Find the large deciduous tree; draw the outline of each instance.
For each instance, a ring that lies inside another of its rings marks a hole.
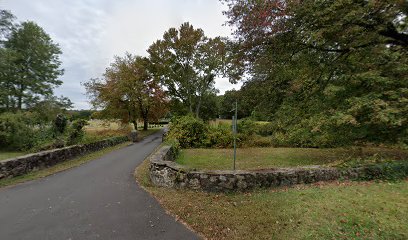
[[[196,29],[188,23],[183,23],[179,29],[171,28],[165,32],[162,39],[155,42],[150,46],[148,50],[155,75],[166,88],[170,97],[176,102],[180,101],[187,108],[189,112],[195,114],[196,118],[200,116],[200,110],[203,102],[203,98],[210,95],[215,92],[214,86],[215,78],[223,74],[225,55],[226,52],[224,39],[219,37],[213,38],[206,37],[202,29]]]
[[[241,65],[245,66],[253,81],[269,85],[269,90],[260,100],[269,99],[276,104],[267,115],[277,122],[283,132],[289,135],[294,135],[303,130],[311,138],[338,134],[342,137],[329,137],[332,145],[355,141],[397,142],[407,137],[408,95],[408,32],[407,23],[408,5],[407,1],[383,0],[352,0],[324,1],[271,0],[259,1],[225,0],[230,9],[225,13],[229,18],[229,23],[235,27],[236,41],[239,51]]]
[[[126,54],[126,57],[115,57],[115,61],[107,69],[102,79],[92,79],[84,84],[88,93],[92,100],[92,104],[97,108],[102,108],[107,115],[116,118],[120,118],[125,122],[130,122],[134,124],[135,129],[137,129],[137,119],[142,118],[144,123],[143,129],[147,131],[149,119],[156,121],[166,113],[167,101],[164,92],[157,81],[153,78],[152,74],[149,70],[150,63],[147,58]]]

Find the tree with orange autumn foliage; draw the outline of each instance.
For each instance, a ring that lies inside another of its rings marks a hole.
[[[102,78],[92,79],[84,84],[91,99],[93,106],[97,108],[102,108],[105,115],[114,118],[120,118],[124,122],[131,122],[137,130],[137,119],[143,119],[143,129],[147,130],[149,121],[156,121],[167,113],[167,101],[165,93],[157,81],[153,78],[149,68],[149,60],[143,57],[126,54],[125,57],[115,57],[114,61],[106,70]]]

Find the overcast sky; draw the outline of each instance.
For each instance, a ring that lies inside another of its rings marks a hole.
[[[223,25],[226,20],[221,11],[226,8],[217,0],[0,0],[0,8],[9,10],[16,16],[18,21],[34,21],[42,27],[62,49],[63,53],[61,57],[62,63],[65,73],[61,78],[64,84],[55,90],[56,95],[63,95],[70,98],[75,103],[75,108],[82,109],[90,108],[84,89],[80,83],[95,77],[100,77],[115,55],[123,56],[126,51],[135,54],[147,56],[146,50],[155,40],[160,39],[165,31],[172,27],[178,27],[184,22],[188,21],[196,28],[202,28],[207,36],[213,37],[218,36],[230,36],[230,28]],[[233,85],[229,83],[227,79],[218,79],[215,86],[222,92],[231,88],[239,89],[241,84]]]

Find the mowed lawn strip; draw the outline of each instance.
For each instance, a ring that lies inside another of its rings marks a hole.
[[[16,157],[21,156],[25,154],[27,154],[23,152],[5,151],[6,150],[2,151],[0,149],[0,160],[3,160]]]
[[[148,176],[148,163],[146,160],[137,170],[136,175],[139,183],[148,191],[156,197],[163,206],[172,214],[190,226],[193,230],[209,239],[408,239],[408,181],[394,182],[352,182],[332,183],[265,190],[260,190],[249,193],[206,193],[198,191],[166,189],[152,186]]]
[[[246,170],[262,169],[278,167],[291,167],[313,165],[327,165],[334,166],[357,159],[362,159],[367,162],[372,161],[399,160],[408,160],[408,150],[381,148],[357,148],[353,149],[337,148],[318,149],[316,148],[238,148],[236,164],[237,169]],[[182,149],[179,156],[176,161],[181,164],[191,168],[210,170],[225,170],[232,169],[233,163],[233,149]]]

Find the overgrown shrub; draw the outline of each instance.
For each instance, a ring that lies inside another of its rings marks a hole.
[[[351,130],[353,123],[352,119],[345,116],[328,117],[322,114],[312,116],[295,122],[289,125],[280,121],[276,121],[267,123],[261,123],[248,119],[239,120],[237,128],[238,132],[237,141],[239,147],[298,147],[321,148],[340,147],[354,145],[363,145],[367,143],[356,140],[364,138],[362,136],[356,135],[356,131]],[[169,137],[178,140],[182,148],[198,148],[202,147],[207,148],[228,148],[233,146],[233,137],[231,125],[219,123],[216,125],[210,125],[191,116],[187,116],[172,120]]]
[[[74,121],[73,121],[70,127],[68,140],[68,144],[71,145],[79,143],[82,139],[85,133],[83,129],[89,123],[85,120],[83,119],[79,119]]]
[[[232,147],[233,143],[233,136],[232,131],[230,126],[219,124],[221,125],[219,125],[215,127],[209,127],[207,134],[203,142],[204,147],[209,147],[209,148],[213,147],[220,148],[228,148]]]
[[[248,135],[255,134],[258,132],[258,124],[254,121],[252,119],[246,118],[241,120],[238,123],[237,130],[239,133],[243,133]]]
[[[169,140],[175,139],[181,148],[229,148],[233,147],[233,142],[234,138],[230,124],[219,124],[215,126],[211,126],[191,116],[186,116],[176,119],[174,119],[171,124],[170,129],[165,138]],[[269,147],[273,145],[272,137],[263,137],[256,134],[257,130],[258,124],[250,119],[247,119],[240,122],[240,126],[238,126],[239,131],[237,135],[237,143],[239,147]]]
[[[393,162],[387,162],[375,164],[367,166],[364,173],[360,175],[359,176],[357,180],[367,181],[368,180],[381,180],[394,181],[407,178],[408,176],[408,161],[395,161]]]
[[[202,147],[206,137],[208,133],[208,125],[201,120],[197,119],[189,115],[178,118],[173,119],[170,128],[168,135],[168,139],[176,139],[179,143],[181,148],[189,148]]]
[[[274,146],[274,143],[271,137],[265,137],[257,135],[248,135],[246,138],[242,139],[242,134],[239,142],[239,146],[242,147],[270,147]]]
[[[360,139],[351,128],[352,120],[345,118],[347,117],[339,118],[328,117],[322,114],[323,115],[316,115],[296,121],[291,124],[284,123],[281,119],[264,125],[259,125],[258,130],[259,128],[258,134],[265,136],[272,136],[273,141],[275,146],[302,147],[310,147],[314,148],[329,147],[334,147],[349,146],[357,143],[351,139]]]
[[[38,115],[34,113],[30,112],[22,112],[12,113],[8,112],[0,115],[0,146],[4,146],[9,149],[17,150],[22,151],[26,151],[52,140],[52,134],[51,127],[45,123],[39,120],[40,119]]]
[[[257,134],[258,134],[265,137],[266,136],[272,136],[275,132],[276,131],[276,127],[274,123],[267,123],[263,124],[258,124],[257,129]]]
[[[58,114],[54,121],[54,131],[56,135],[59,135],[64,133],[66,129],[68,121],[66,117],[64,115],[60,114]]]
[[[172,156],[174,160],[178,155],[179,154],[181,149],[180,144],[178,141],[179,140],[173,139],[166,139],[166,144],[170,145],[172,148]]]

